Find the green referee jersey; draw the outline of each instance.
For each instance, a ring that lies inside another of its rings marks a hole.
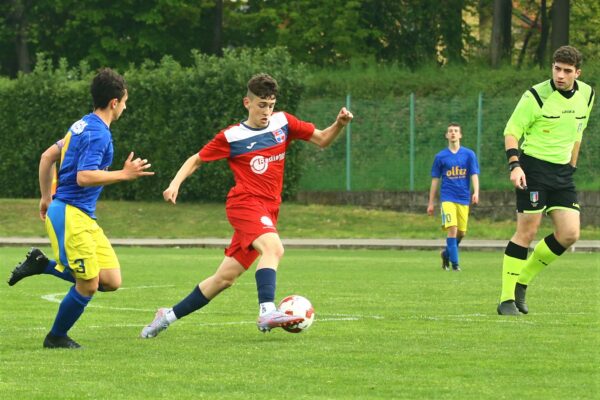
[[[583,132],[586,128],[594,100],[594,90],[588,85],[583,82],[575,81],[574,86],[575,93],[569,99],[562,95],[555,87],[551,79],[534,86],[524,93],[509,120],[504,131],[504,135],[511,135],[519,139],[524,138],[520,149],[528,155],[542,160],[557,164],[567,164],[571,158],[571,153],[575,142],[581,142]]]

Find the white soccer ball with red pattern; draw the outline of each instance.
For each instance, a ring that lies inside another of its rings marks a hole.
[[[298,324],[282,328],[287,331],[293,333],[299,333],[309,328],[313,323],[315,316],[314,308],[309,300],[302,296],[296,295],[291,295],[284,298],[279,305],[279,310],[288,315],[303,317],[304,321]]]

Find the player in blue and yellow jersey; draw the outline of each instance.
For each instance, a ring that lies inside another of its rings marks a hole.
[[[461,126],[452,122],[447,128],[445,136],[448,142],[448,147],[436,154],[431,171],[432,179],[427,210],[428,215],[433,215],[434,209],[434,203],[440,179],[441,179],[440,197],[441,207],[442,227],[447,231],[446,248],[441,254],[443,270],[448,270],[451,262],[453,271],[460,271],[458,245],[466,233],[467,228],[470,204],[477,204],[479,200],[479,168],[476,154],[471,150],[460,145],[460,140],[462,136]],[[471,195],[471,182],[473,187],[473,192]]]
[[[8,282],[11,286],[27,276],[38,274],[49,274],[74,283],[60,305],[53,326],[43,342],[44,348],[77,348],[81,346],[66,334],[79,318],[97,290],[116,291],[121,285],[120,265],[114,250],[96,221],[96,203],[104,185],[135,179],[147,175],[154,175],[148,169],[150,165],[147,160],[136,158],[130,153],[121,170],[109,171],[113,156],[113,145],[110,124],[118,119],[125,109],[128,96],[126,84],[122,76],[109,69],[103,69],[94,78],[90,86],[95,110],[72,125],[63,139],[46,150],[41,157],[39,173],[41,195],[40,215],[45,222],[55,258],[51,261],[38,249],[32,249],[25,260],[12,272]],[[51,196],[54,164],[59,163],[57,192]]]
[[[516,189],[517,227],[505,250],[503,261],[501,298],[496,312],[502,315],[512,315],[527,314],[529,310],[525,300],[526,289],[532,280],[541,270],[554,261],[578,240],[580,232],[580,209],[573,177],[576,168],[583,132],[586,128],[595,97],[594,90],[588,85],[576,79],[580,76],[582,57],[578,50],[570,46],[563,46],[554,51],[552,67],[552,78],[534,86],[524,93],[509,120],[504,131],[505,148],[510,170],[510,179]],[[543,213],[550,215],[555,231],[538,242],[528,259],[528,249],[539,228]]]

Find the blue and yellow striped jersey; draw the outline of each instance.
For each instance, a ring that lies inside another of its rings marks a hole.
[[[109,128],[97,115],[90,113],[72,125],[66,135],[64,145],[61,152],[61,159],[58,174],[58,186],[54,198],[80,209],[91,217],[95,218],[96,203],[104,186],[81,187],[77,183],[77,172],[87,170],[105,170],[111,165],[113,158],[113,151],[112,136]]]

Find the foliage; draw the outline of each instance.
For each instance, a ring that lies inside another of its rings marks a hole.
[[[436,1],[398,0],[269,0],[223,1],[223,24],[219,25],[215,0],[126,0],[110,7],[101,0],[15,0],[0,4],[0,50],[13,55],[15,38],[24,38],[31,54],[45,52],[54,62],[65,57],[71,66],[84,60],[94,69],[107,65],[125,70],[131,62],[138,66],[146,60],[157,62],[167,54],[182,65],[191,65],[190,50],[195,49],[206,54],[215,53],[215,45],[224,48],[267,48],[275,45],[288,47],[295,62],[304,62],[315,65],[336,65],[367,60],[394,61],[414,68],[424,62],[462,62],[465,44],[473,41],[461,12],[475,4],[475,0]],[[0,60],[0,73],[15,75],[18,67],[14,57]],[[23,7],[23,14],[14,13],[17,4]],[[215,43],[219,37],[215,32],[222,30],[222,43]]]
[[[187,64],[191,63],[190,50],[196,48],[209,50],[211,44],[213,0],[194,1],[190,0],[129,0],[113,3],[110,7],[105,1],[93,0],[39,0],[35,1],[15,0],[24,4],[29,46],[32,53],[45,52],[55,62],[60,58],[65,58],[72,65],[84,60],[95,68],[108,65],[117,68],[124,69],[131,63],[139,64],[146,59],[158,61],[167,53],[176,59]],[[0,49],[4,43],[12,41],[10,29],[16,29],[15,25],[23,22],[0,17]],[[8,16],[11,9],[10,3],[5,3],[0,8]],[[10,66],[2,65],[5,72]]]
[[[600,59],[600,3],[583,0],[573,0],[571,12],[571,26],[577,29],[570,29],[570,38],[571,44],[577,47],[584,55],[584,68]]]
[[[294,112],[298,105],[302,88],[301,80],[302,68],[291,64],[289,55],[280,47],[267,51],[227,51],[222,58],[194,53],[192,67],[184,67],[168,56],[157,64],[148,62],[137,68],[130,69],[124,73],[130,89],[128,107],[122,118],[111,126],[115,145],[115,154],[112,169],[119,169],[130,151],[150,160],[157,175],[130,183],[110,186],[105,189],[107,198],[136,199],[158,198],[185,159],[195,153],[221,129],[244,119],[246,112],[242,105],[246,82],[255,72],[269,72],[278,80],[281,90],[277,108]],[[72,123],[91,110],[90,98],[86,92],[91,76],[82,65],[77,69],[68,69],[64,61],[54,70],[50,61],[41,57],[34,72],[11,81],[1,81],[4,89],[0,93],[0,131],[5,133],[4,143],[0,150],[0,197],[37,197],[37,165],[41,152],[61,137]],[[181,192],[193,198],[207,200],[223,200],[233,181],[226,162],[208,163],[185,184]],[[299,177],[298,172],[294,171],[297,154],[293,144],[287,158],[285,197],[294,194]]]

